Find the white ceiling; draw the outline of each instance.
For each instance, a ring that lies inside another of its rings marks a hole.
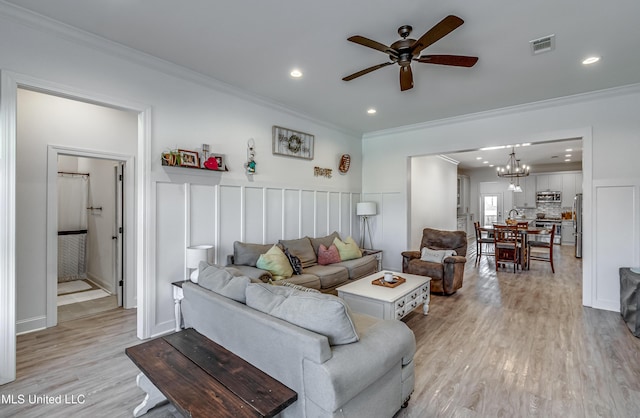
[[[535,173],[549,171],[548,167],[554,166],[552,171],[564,171],[563,166],[567,166],[566,170],[575,170],[576,166],[581,168],[583,147],[581,139],[567,139],[530,145],[516,144],[502,148],[487,149],[445,154],[450,158],[459,162],[458,168],[466,170],[490,167],[495,170],[498,166],[503,167],[508,163],[509,155],[514,149],[517,158],[522,164],[530,166],[530,172]]]
[[[640,82],[640,55],[637,50],[640,39],[640,1],[634,0],[540,0],[533,2],[489,0],[482,1],[452,0],[345,1],[243,0],[230,1],[120,0],[8,0],[8,2],[196,71],[255,95],[320,120],[357,133],[370,132]],[[388,45],[398,40],[397,27],[407,24],[414,26],[413,39],[417,38],[450,13],[466,20],[462,26],[424,50],[422,54],[454,54],[479,56],[479,61],[473,69],[413,63],[414,89],[403,92],[399,90],[399,71],[396,65],[386,67],[349,82],[340,80],[353,72],[388,61],[385,54],[347,41],[347,37],[358,34]],[[556,34],[556,47],[553,52],[532,56],[528,41],[551,34]],[[601,62],[588,67],[581,64],[582,59],[591,54],[602,55]],[[305,74],[301,79],[292,79],[288,74],[295,66]],[[372,117],[365,112],[373,106],[379,111]]]

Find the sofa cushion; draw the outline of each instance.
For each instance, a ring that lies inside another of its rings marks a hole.
[[[330,234],[326,236],[313,238],[308,237],[312,245],[314,250],[317,254],[319,250],[321,244],[328,248],[333,244],[335,238],[340,238],[338,232],[335,231]]]
[[[341,261],[340,255],[336,246],[332,243],[328,248],[323,244],[321,244],[318,250],[318,265],[327,265],[337,263]]]
[[[349,309],[345,302],[335,296],[312,292],[304,292],[287,287],[253,283],[248,285],[246,289],[247,306],[281,319],[293,324],[327,337],[330,345],[342,345],[358,341],[358,335],[349,313]]]
[[[321,289],[330,288],[345,282],[349,279],[349,272],[345,267],[335,264],[324,266],[317,265],[304,269],[304,273],[316,275],[319,279],[321,284]]]
[[[265,254],[261,254],[256,264],[256,266],[261,269],[268,270],[272,275],[274,280],[278,280],[291,277],[293,273],[293,270],[287,258],[281,249],[277,245],[273,245]]]
[[[339,251],[341,260],[344,261],[358,258],[362,257],[362,254],[357,243],[355,242],[350,235],[343,243],[339,238],[335,238],[334,243]]]
[[[281,240],[278,242],[288,249],[291,254],[297,256],[300,260],[303,268],[305,268],[317,264],[317,259],[316,254],[312,246],[310,240],[306,237],[301,238],[293,240]]]
[[[423,247],[421,251],[421,261],[427,261],[437,263],[441,263],[447,257],[455,255],[457,253],[453,250],[440,250],[432,249],[427,247]]]
[[[237,241],[234,244],[234,259],[233,263],[239,265],[244,265],[254,267],[256,267],[257,260],[259,259],[260,255],[266,253],[272,246],[272,244],[257,244],[245,243]]]
[[[378,264],[377,259],[372,255],[368,255],[360,258],[345,261],[332,265],[335,266],[339,266],[347,268],[349,275],[349,279],[355,280],[370,274],[372,274],[376,271]]]
[[[321,284],[320,280],[316,275],[304,273],[300,275],[294,275],[289,278],[280,280],[274,282],[274,284],[281,284],[285,282],[291,283],[309,288],[320,290],[321,288]]]
[[[250,278],[244,275],[238,270],[234,268],[227,268],[213,265],[209,265],[206,261],[200,261],[199,268],[198,284],[203,287],[214,292],[242,303],[246,303],[246,298],[245,293],[246,287],[250,282]]]

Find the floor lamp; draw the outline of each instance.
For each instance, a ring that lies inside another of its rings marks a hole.
[[[356,214],[361,217],[362,227],[361,229],[362,231],[360,238],[360,248],[365,248],[365,237],[368,230],[369,239],[371,247],[373,247],[369,222],[369,217],[377,214],[376,202],[358,202],[356,208]]]

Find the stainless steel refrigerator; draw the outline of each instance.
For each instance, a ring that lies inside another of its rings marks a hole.
[[[575,242],[575,258],[582,258],[582,247],[583,225],[583,194],[576,194],[574,201],[573,208],[575,216],[574,222]]]

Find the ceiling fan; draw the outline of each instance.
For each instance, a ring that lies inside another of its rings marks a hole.
[[[401,92],[413,88],[413,77],[410,62],[415,61],[422,63],[466,67],[472,67],[478,61],[478,57],[453,55],[420,55],[421,51],[445,36],[463,24],[463,20],[457,16],[449,15],[416,40],[408,38],[413,28],[409,25],[403,25],[398,30],[401,39],[388,46],[359,35],[349,37],[347,40],[388,54],[390,61],[367,68],[343,78],[344,81],[349,81],[366,74],[389,65],[396,63],[400,66],[400,84]]]

